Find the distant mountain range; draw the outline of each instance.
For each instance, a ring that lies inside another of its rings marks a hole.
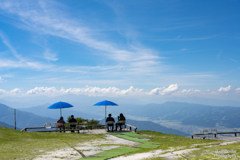
[[[240,107],[232,107],[228,106],[224,107],[211,106],[198,104],[183,103],[177,102],[167,102],[163,104],[151,104],[144,106],[139,107],[134,113],[135,116],[142,116],[147,117],[151,120],[163,119],[166,120],[173,120],[182,122],[182,124],[189,125],[193,125],[209,127],[214,127],[219,125],[222,126],[230,128],[240,128]]]
[[[45,126],[43,125],[47,122],[51,122],[52,123],[57,121],[57,119],[40,116],[36,115],[32,113],[22,111],[18,110],[16,110],[16,116],[17,128],[22,128],[20,129],[27,127],[38,127]],[[0,118],[0,122],[3,122],[9,125],[14,126],[15,123],[14,118],[14,109],[9,107],[5,105],[0,103],[1,113]],[[8,127],[7,125],[6,127]]]
[[[23,129],[21,128],[30,127],[37,127],[44,126],[44,123],[49,122],[55,122],[58,120],[57,119],[50,118],[46,116],[56,117],[54,116],[59,117],[59,112],[58,110],[54,110],[48,109],[46,108],[50,105],[49,104],[45,104],[47,105],[38,106],[30,108],[24,109],[21,110],[27,110],[23,111],[17,110],[17,127]],[[138,127],[138,130],[149,130],[156,131],[168,134],[175,134],[183,136],[189,136],[189,135],[183,132],[168,128],[167,128],[155,123],[147,121],[139,121],[127,119],[127,123],[132,125]],[[3,104],[0,104],[1,112],[2,113],[0,117],[0,125],[10,128],[14,128],[14,109],[7,106]],[[87,117],[95,118],[94,115],[89,114],[85,114],[69,109],[64,109],[63,111],[65,116],[65,114],[69,115],[73,114],[77,116],[74,117],[78,117],[89,118]],[[37,115],[26,111],[29,111],[39,114],[39,115]],[[104,123],[104,120],[102,120],[102,123]],[[44,116],[38,116],[42,115]],[[80,114],[79,116],[77,115]],[[42,117],[45,116],[47,117]]]
[[[43,104],[45,105],[41,105],[28,108],[21,108],[17,110],[19,110],[32,113],[40,116],[49,117],[59,119],[60,117],[60,109],[48,109],[48,107],[52,104]],[[90,112],[88,113],[80,111],[76,111],[74,107],[72,108],[68,108],[62,109],[62,117],[63,115],[64,119],[67,119],[68,116],[74,115],[76,117],[80,117],[88,119],[93,119],[91,118],[97,119],[101,118],[104,116],[100,116],[96,114],[94,114]],[[89,111],[91,111],[90,109]]]
[[[198,126],[211,127],[222,126],[230,128],[240,128],[240,107],[229,107],[231,106],[221,107],[204,105],[178,102],[167,102],[162,104],[150,104],[143,106],[134,105],[114,106],[108,106],[107,111],[116,115],[115,116],[122,112],[125,115],[129,115],[128,120],[130,116],[134,116],[138,118],[146,118],[150,121],[159,120],[159,119],[172,121],[176,121],[180,122],[184,125],[191,125]],[[47,104],[28,108],[17,109],[17,127],[19,128],[39,126],[43,126],[47,122],[56,122],[60,115],[59,110],[46,109],[51,104]],[[104,107],[98,107],[91,106],[87,107],[83,107],[85,111],[76,111],[75,108],[63,109],[62,112],[65,119],[72,114],[76,117],[80,117],[90,119],[102,119],[104,116]],[[1,112],[0,118],[0,122],[3,122],[9,125],[14,126],[14,120],[13,109],[3,104],[0,104]],[[146,129],[153,130],[161,125],[157,126],[153,126],[157,124],[152,122],[136,121],[138,122],[132,121],[130,122],[136,124],[138,129],[145,130]],[[177,130],[173,131],[170,131],[173,135]],[[167,129],[160,129],[155,131],[165,130]],[[184,135],[181,133],[176,133],[179,135]],[[155,127],[149,128],[150,125]]]
[[[14,128],[16,127],[3,122],[0,122],[0,127],[8,127],[6,128],[16,129]],[[20,128],[15,128],[18,129],[19,131]]]

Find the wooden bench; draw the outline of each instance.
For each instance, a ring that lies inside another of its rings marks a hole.
[[[198,137],[203,139],[207,139],[206,138],[205,136],[198,135],[194,134],[196,135],[192,135],[192,139],[194,139],[194,137]]]
[[[137,128],[137,127],[132,126],[128,124],[125,124],[125,128],[127,128],[128,125],[130,131],[132,131],[132,129],[135,129],[133,131],[136,132]]]

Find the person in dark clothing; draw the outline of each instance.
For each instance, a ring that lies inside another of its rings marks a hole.
[[[121,131],[122,129],[122,125],[125,125],[125,122],[126,120],[123,114],[121,113],[119,117],[118,115],[118,122],[116,124],[116,131],[119,125],[120,129]]]
[[[63,129],[64,130],[65,129],[65,122],[64,120],[63,117],[60,117],[60,119],[57,121],[57,126],[58,126],[58,128],[60,128],[60,130],[62,130]],[[61,131],[60,132],[61,132]]]
[[[113,132],[114,126],[114,122],[115,122],[114,118],[111,117],[111,114],[109,114],[109,118],[108,116],[106,120],[107,126],[108,131],[109,133],[109,128],[112,128],[112,132]]]
[[[74,119],[74,115],[71,115],[71,120],[70,118],[69,123],[76,123],[77,122],[75,118]],[[70,126],[71,129],[75,129],[76,128],[76,124],[72,125],[74,124],[70,125]],[[74,131],[75,130],[70,131],[73,133]]]

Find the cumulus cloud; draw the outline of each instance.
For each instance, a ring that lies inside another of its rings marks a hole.
[[[194,96],[205,95],[218,95],[222,94],[231,90],[231,86],[226,87],[222,87],[217,91],[206,90],[188,89],[179,90],[179,87],[177,83],[176,84],[172,84],[167,87],[157,88],[155,88],[150,91],[144,91],[143,89],[135,88],[131,86],[127,89],[120,89],[116,87],[101,88],[99,87],[91,87],[87,86],[83,88],[68,88],[66,89],[62,87],[63,88],[58,89],[54,87],[36,87],[25,92],[24,93],[18,88],[8,91],[1,89],[0,90],[0,95],[1,97],[6,96],[36,96],[40,95],[45,96],[55,96],[72,94],[77,95],[98,96],[107,96],[111,97],[118,96],[152,96],[156,95],[161,96],[168,95],[177,96],[192,95],[190,96],[196,95]],[[240,88],[236,88],[235,91],[240,91]],[[240,92],[235,92],[237,94]],[[233,92],[232,92],[233,95],[235,93]]]
[[[5,90],[0,89],[0,95],[3,95],[7,92]]]
[[[194,90],[193,88],[191,89],[186,90],[188,89],[185,89],[180,92],[184,94],[189,94],[200,93],[202,91],[200,90]]]
[[[66,89],[62,88],[59,90],[58,90],[54,87],[35,87],[35,88],[28,91],[27,91],[26,95],[46,95],[53,96],[57,95],[74,94],[78,95],[82,94],[90,96],[112,96],[123,95],[121,96],[128,95],[143,95],[143,89],[134,88],[132,85],[129,89],[123,90],[118,89],[120,88],[112,87],[106,88],[92,87],[88,87],[88,86],[84,88],[70,88]]]
[[[29,92],[28,90],[26,94],[29,95],[53,95],[58,92],[56,88],[54,87],[35,87],[34,89],[30,89]]]
[[[16,88],[10,91],[8,91],[1,89],[0,90],[0,96],[11,96],[16,95],[22,92],[21,91],[19,88]]]
[[[14,89],[9,92],[11,96],[12,95],[17,95],[15,94],[21,93],[21,89],[17,88]]]
[[[217,91],[221,92],[224,91],[222,92],[227,92],[231,90],[231,85],[227,86],[229,87],[219,87],[221,88]]]
[[[152,90],[151,91],[146,93],[148,95],[163,95],[170,94],[178,90],[178,86],[177,83],[175,84],[171,84],[169,87],[165,88],[166,87],[160,88],[156,88]]]

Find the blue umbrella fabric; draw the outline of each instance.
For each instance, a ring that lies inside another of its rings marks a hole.
[[[56,103],[55,103],[48,107],[48,109],[60,109],[60,117],[62,117],[62,113],[61,109],[64,108],[70,108],[74,106],[66,102],[58,102]]]
[[[106,115],[107,109],[106,111],[106,106],[117,106],[119,105],[115,103],[107,100],[99,102],[93,105],[96,106],[105,106],[105,124],[106,122]]]

